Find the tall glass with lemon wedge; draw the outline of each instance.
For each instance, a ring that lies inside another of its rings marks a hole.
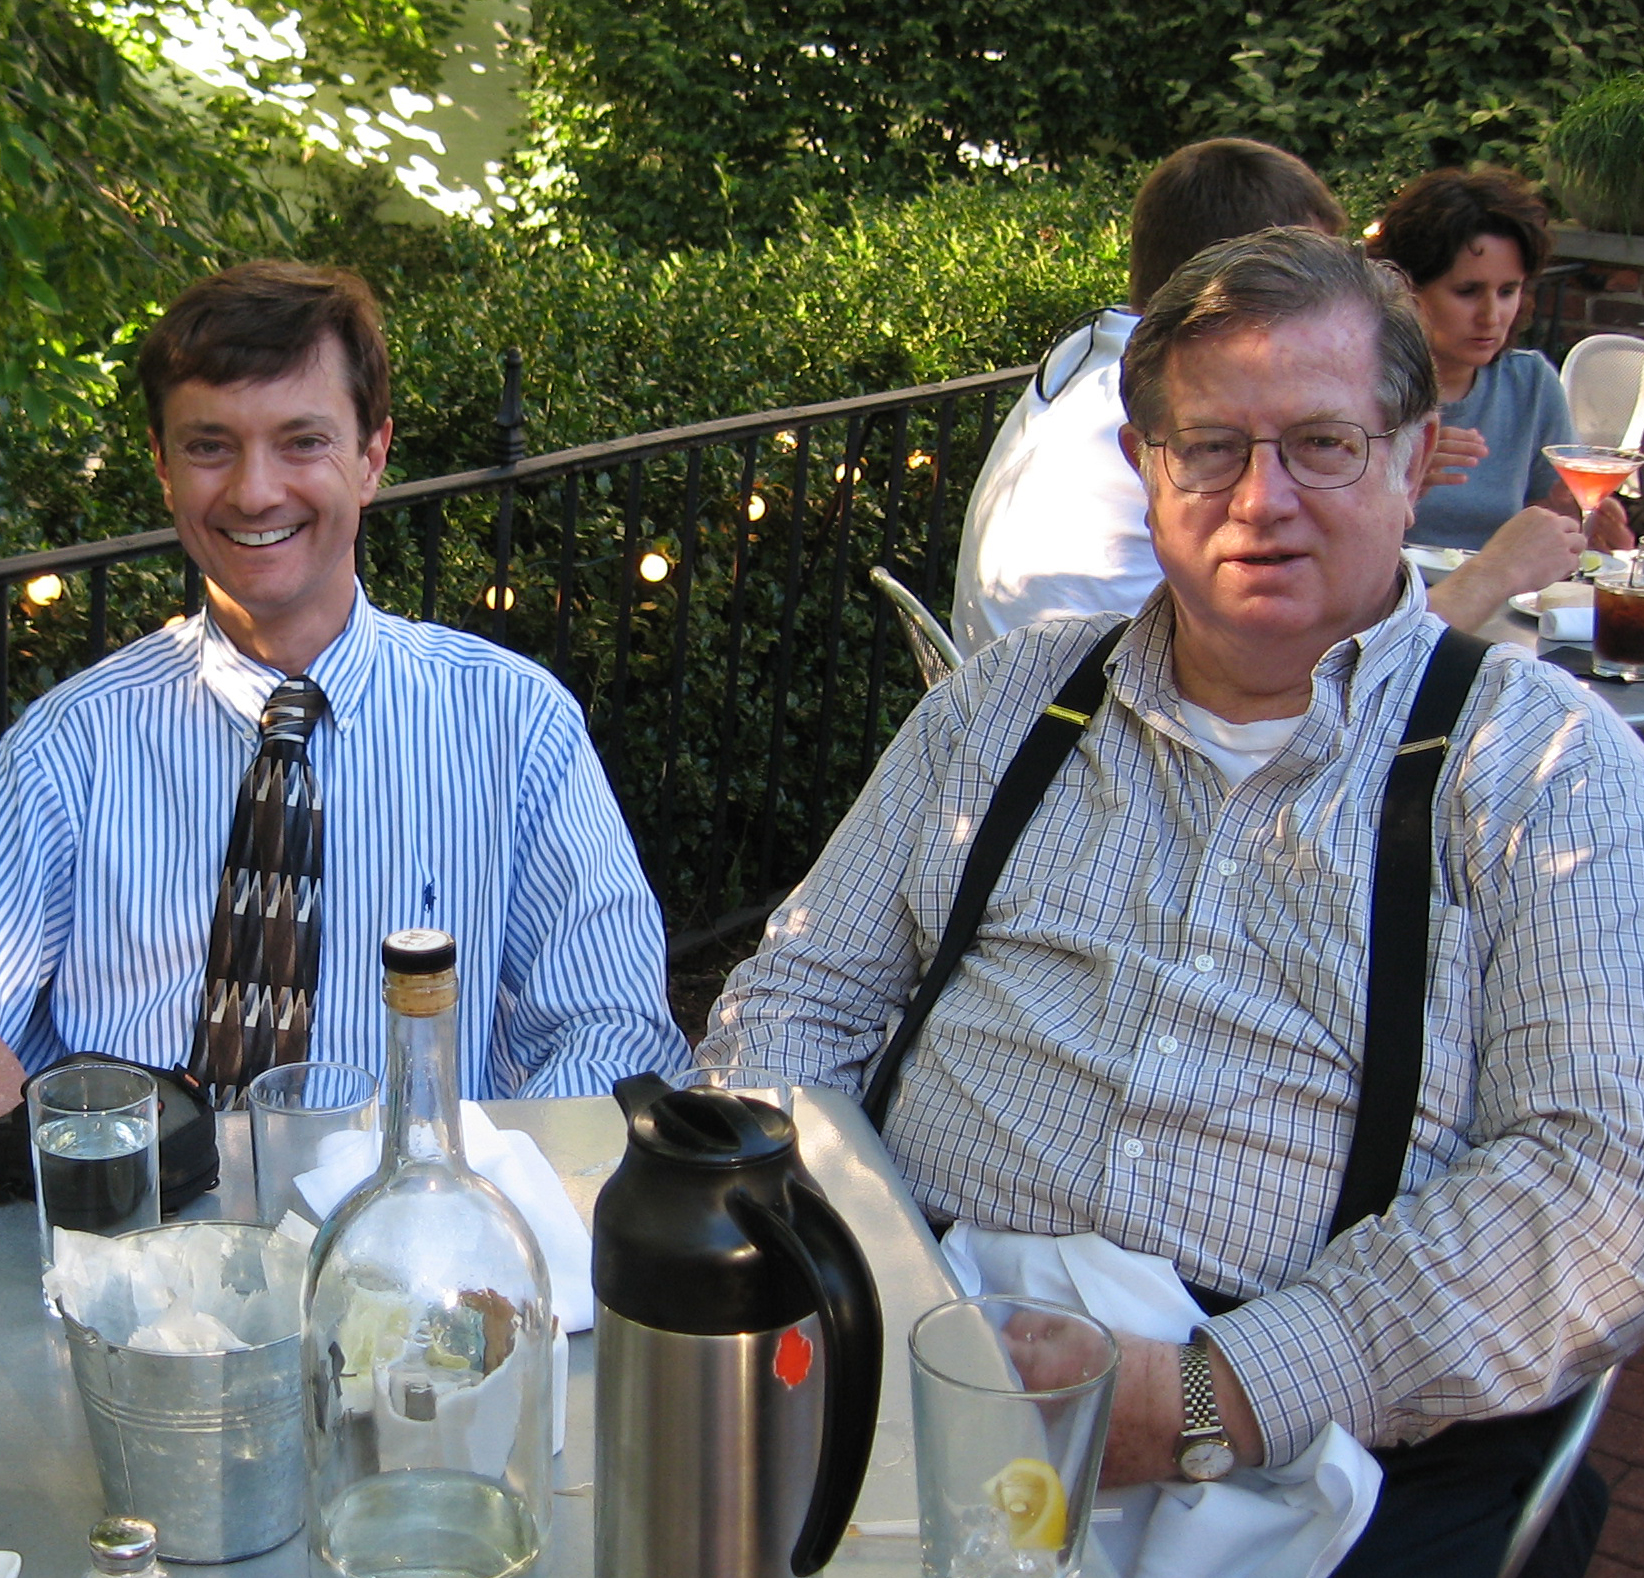
[[[946,1303],[924,1314],[909,1333],[923,1572],[930,1578],[1072,1578],[1084,1568],[1086,1534],[1105,1441],[1119,1352],[1111,1331],[1084,1313],[1039,1300],[985,1295]]]

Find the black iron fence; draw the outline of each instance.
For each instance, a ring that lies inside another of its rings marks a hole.
[[[1031,368],[676,428],[529,458],[522,457],[518,356],[511,352],[497,434],[498,466],[385,488],[372,505],[358,547],[360,574],[379,606],[475,630],[546,663],[577,697],[666,912],[676,954],[759,911],[807,866],[918,693],[918,678],[866,573],[881,562],[945,614],[964,501],[997,424],[999,398],[1031,377]],[[138,633],[199,607],[201,581],[168,529],[0,560],[0,725],[47,685]]]

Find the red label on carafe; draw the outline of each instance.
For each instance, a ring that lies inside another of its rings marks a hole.
[[[791,1389],[802,1383],[810,1373],[814,1349],[814,1345],[796,1326],[784,1332],[778,1341],[773,1366],[775,1376]]]

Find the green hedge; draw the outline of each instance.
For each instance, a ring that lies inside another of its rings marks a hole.
[[[591,242],[564,248],[510,229],[321,226],[302,239],[301,256],[359,268],[382,296],[395,371],[396,440],[389,481],[488,464],[503,348],[516,344],[525,352],[527,449],[535,452],[718,416],[932,381],[1033,358],[1056,325],[1093,302],[1123,299],[1122,224],[1134,178],[1092,167],[1073,180],[1024,177],[1008,182],[955,183],[913,203],[863,202],[851,224],[831,227],[799,215],[791,235],[761,246],[650,257]],[[97,423],[65,418],[39,436],[21,424],[0,425],[0,555],[140,529],[162,520],[129,369],[119,368],[122,394]]]
[[[783,233],[794,201],[840,204],[867,191],[904,193],[932,175],[954,175],[978,152],[1058,170],[1090,156],[1152,159],[1213,134],[1251,135],[1281,144],[1329,175],[1393,164],[1410,174],[1438,165],[1491,159],[1539,173],[1539,145],[1563,106],[1607,74],[1644,66],[1639,0],[1200,0],[1192,6],[1149,0],[1102,8],[1068,0],[647,0],[533,0],[535,93],[519,197],[568,227],[598,216],[639,246],[717,242],[726,235]]]
[[[911,203],[863,202],[842,227],[808,218],[783,242],[650,259],[614,246],[558,247],[515,230],[390,231],[340,223],[305,237],[304,255],[358,266],[382,293],[396,375],[393,481],[488,465],[504,347],[522,348],[527,452],[534,453],[707,419],[896,388],[1031,361],[1069,317],[1125,296],[1123,222],[1137,174],[1087,167],[1075,181],[1037,176],[949,185]],[[614,665],[624,554],[624,474],[598,474],[580,495],[572,648],[560,672],[587,704],[596,740],[608,745],[620,719],[624,749],[607,763],[676,928],[761,898],[760,864],[774,851],[773,881],[795,876],[853,795],[867,765],[916,695],[916,681],[893,635],[891,680],[869,717],[868,660],[876,613],[865,574],[877,557],[893,483],[902,490],[903,545],[893,567],[916,584],[927,566],[923,529],[940,479],[950,525],[933,572],[944,602],[960,515],[982,451],[979,399],[959,408],[945,477],[926,464],[893,478],[884,429],[870,432],[848,538],[838,533],[831,471],[844,452],[844,426],[819,434],[797,545],[797,598],[788,599],[792,462],[775,445],[763,448],[755,484],[769,512],[749,543],[741,671],[728,717],[724,707],[741,460],[724,448],[704,455],[693,595],[686,622],[690,663],[675,710],[669,677],[680,595],[671,581],[635,600],[626,691],[616,695]],[[101,425],[60,426],[46,444],[3,430],[6,552],[149,528],[164,521],[130,394]],[[518,594],[509,641],[547,661],[553,649],[562,493],[554,484],[520,498],[510,579]],[[12,654],[24,697],[54,682],[82,661],[87,585],[80,579],[57,604],[11,616]],[[478,597],[489,578],[492,504],[472,499],[449,506],[438,616],[451,624],[488,628]],[[181,605],[178,566],[153,562],[111,571],[111,634],[117,642],[154,627]],[[371,584],[380,602],[407,613],[417,607],[421,552],[407,520],[375,516],[368,535]],[[639,535],[678,560],[684,545],[682,456],[649,467]],[[712,890],[708,865],[714,816],[722,806],[729,878]],[[774,802],[766,804],[765,770],[774,737],[785,764]],[[795,672],[780,690],[779,629],[790,619]],[[935,452],[933,419],[913,418],[910,447]],[[866,718],[822,744],[829,705],[840,719]],[[1373,209],[1367,182],[1348,201]],[[836,566],[846,595],[833,602]]]
[[[555,248],[521,231],[323,229],[305,238],[305,255],[359,267],[382,294],[395,371],[393,481],[489,464],[504,347],[522,348],[528,453],[701,420],[900,387],[1032,360],[1056,327],[1083,309],[1124,296],[1122,226],[1131,180],[1092,169],[1081,179],[952,185],[912,204],[866,203],[845,227],[808,222],[783,243],[649,259],[609,247]],[[895,677],[865,735],[846,728],[819,760],[826,706],[845,719],[867,713],[865,654],[874,624],[865,571],[877,556],[889,482],[883,433],[871,437],[847,541],[835,532],[832,471],[844,446],[844,427],[820,436],[800,531],[798,597],[786,598],[793,463],[772,446],[762,455],[757,487],[770,513],[750,543],[740,678],[728,718],[724,710],[740,459],[725,449],[704,456],[695,584],[687,628],[691,658],[677,712],[667,694],[679,595],[671,583],[644,593],[631,614],[628,689],[618,703],[612,670],[623,561],[623,475],[597,475],[580,500],[572,651],[560,672],[587,704],[596,739],[609,743],[619,714],[626,737],[612,776],[677,927],[757,899],[762,855],[774,848],[780,881],[830,827],[915,693],[911,671],[894,645]],[[18,428],[4,433],[4,552],[145,529],[164,522],[130,393],[101,426],[63,424],[42,444]],[[511,581],[518,593],[509,642],[547,660],[558,588],[560,492],[553,486],[519,500]],[[12,613],[12,656],[21,700],[71,672],[82,659],[88,586],[80,578],[50,607]],[[449,506],[438,616],[454,624],[487,628],[477,595],[488,582],[492,504],[472,499]],[[117,642],[154,627],[181,605],[178,567],[152,562],[111,571],[111,634]],[[368,533],[371,584],[380,601],[406,612],[417,607],[420,551],[407,520],[376,516]],[[641,537],[678,557],[683,545],[682,456],[648,468]],[[957,521],[980,454],[977,401],[960,411],[946,484],[950,520]],[[922,570],[933,467],[904,476],[905,575]],[[728,882],[710,893],[706,866],[723,759],[731,768],[724,803]],[[796,673],[778,698],[778,632],[788,613]],[[786,767],[774,804],[765,805],[765,769],[774,729]],[[913,447],[935,449],[931,420],[914,418]],[[830,590],[841,555],[849,594],[836,611]],[[830,691],[823,684],[824,653],[842,654]],[[670,735],[678,739],[673,774],[663,774]]]

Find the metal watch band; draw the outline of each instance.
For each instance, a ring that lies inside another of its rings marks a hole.
[[[1184,1436],[1197,1436],[1222,1433],[1222,1425],[1217,1408],[1208,1351],[1196,1338],[1181,1347],[1180,1355],[1185,1419]]]
[[[1188,1481],[1200,1483],[1221,1480],[1235,1467],[1236,1457],[1217,1410],[1208,1350],[1200,1340],[1179,1347],[1185,1421],[1175,1456],[1179,1470]]]

